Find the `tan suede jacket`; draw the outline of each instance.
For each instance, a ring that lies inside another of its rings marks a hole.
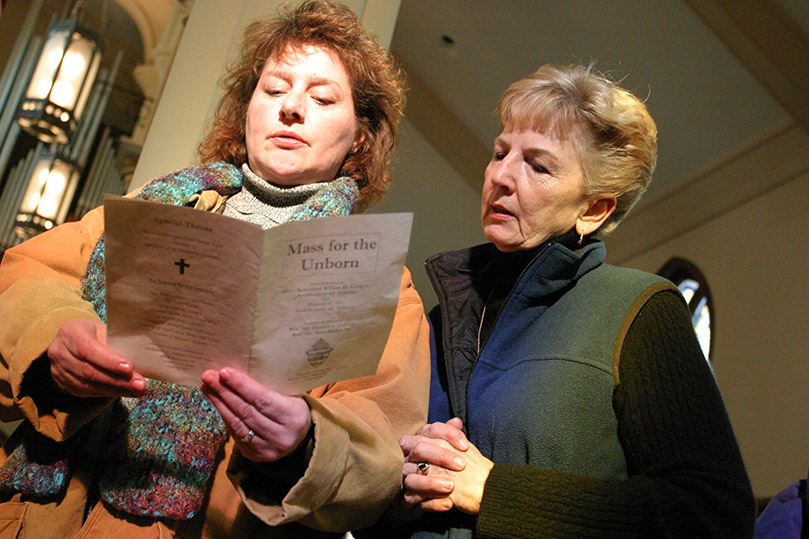
[[[39,432],[56,440],[64,440],[89,423],[88,439],[74,460],[73,475],[63,498],[52,503],[39,503],[17,494],[0,505],[0,537],[114,537],[122,539],[149,537],[318,537],[316,530],[339,532],[364,527],[374,522],[400,490],[402,454],[397,442],[402,435],[414,433],[426,420],[429,383],[429,333],[422,303],[405,268],[393,327],[375,376],[343,381],[310,391],[305,397],[310,407],[314,426],[314,447],[306,472],[280,501],[265,493],[253,463],[234,451],[234,442],[229,439],[215,473],[206,504],[195,519],[179,522],[113,515],[99,502],[83,518],[94,465],[105,437],[108,399],[77,399],[37,402],[21,384],[35,360],[43,355],[62,323],[79,318],[98,319],[90,304],[81,299],[80,282],[94,246],[103,231],[103,208],[88,213],[81,221],[62,225],[7,251],[0,266],[0,390],[0,420],[26,419]],[[199,208],[216,212],[222,200],[215,194],[205,193],[196,204]],[[14,436],[0,454],[3,462],[13,449]]]

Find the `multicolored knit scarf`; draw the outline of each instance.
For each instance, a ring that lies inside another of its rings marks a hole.
[[[201,507],[214,469],[217,454],[227,435],[224,423],[217,411],[199,389],[149,380],[144,398],[138,399],[116,399],[99,486],[102,500],[110,506],[134,515],[180,519],[192,518]],[[30,429],[18,447],[0,470],[0,490],[47,496],[61,492],[69,480],[69,455],[78,443],[78,435],[63,443],[54,442]],[[242,187],[243,175],[240,169],[227,163],[216,163],[208,166],[183,169],[149,183],[137,194],[137,198],[175,205],[186,205],[194,194],[207,190],[216,190],[224,194],[235,192]],[[350,214],[359,194],[355,181],[348,178],[339,178],[312,196],[290,219],[301,220]],[[92,304],[101,319],[106,321],[104,258],[103,235],[93,250],[82,284],[84,298]]]

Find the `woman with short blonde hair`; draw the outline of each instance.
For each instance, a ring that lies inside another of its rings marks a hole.
[[[497,110],[503,125],[484,176],[480,220],[490,243],[434,256],[425,263],[440,302],[429,315],[432,331],[432,373],[429,421],[416,436],[403,437],[405,504],[418,518],[398,527],[406,537],[649,537],[751,537],[755,505],[744,465],[714,377],[697,341],[685,302],[672,283],[655,275],[605,264],[606,249],[598,231],[616,226],[647,186],[656,162],[656,126],[641,101],[589,67],[547,65],[507,89]]]

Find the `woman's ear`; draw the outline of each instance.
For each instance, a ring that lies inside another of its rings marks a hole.
[[[352,142],[351,149],[349,153],[355,153],[359,151],[366,139],[366,135],[364,130],[358,124],[357,132],[353,141]],[[362,123],[367,123],[367,118],[363,118],[364,122]]]
[[[588,200],[588,206],[586,210],[578,219],[576,223],[576,228],[577,232],[583,235],[587,235],[596,231],[613,212],[617,205],[617,198],[613,196],[594,196]]]

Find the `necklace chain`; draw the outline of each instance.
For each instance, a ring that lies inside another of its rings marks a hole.
[[[487,304],[484,304],[483,311],[482,309],[481,317],[477,333],[477,355],[480,356],[480,345],[482,328],[486,312]]]
[[[495,287],[493,286],[488,295],[484,304],[481,314],[479,325],[477,332],[477,355],[480,356],[481,346],[481,337],[482,329],[485,317],[488,304],[494,292]]]

